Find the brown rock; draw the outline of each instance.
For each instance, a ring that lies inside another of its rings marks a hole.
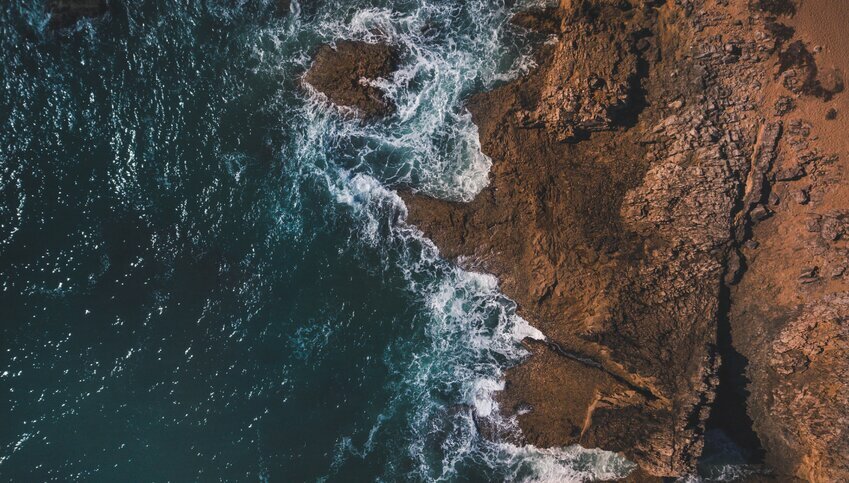
[[[562,18],[560,9],[553,7],[545,8],[534,8],[517,13],[511,18],[511,22],[526,29],[545,34],[554,34],[559,32],[561,27]]]
[[[776,102],[774,106],[775,112],[777,116],[783,116],[791,112],[796,108],[795,103],[791,97],[785,96],[781,96]]]
[[[765,0],[748,2],[752,16],[732,2],[705,0],[655,1],[561,0],[558,20],[546,23],[535,13],[515,20],[549,35],[537,54],[538,67],[525,77],[472,97],[467,104],[479,131],[483,151],[493,159],[489,186],[468,204],[403,193],[411,221],[439,246],[442,254],[469,268],[498,275],[503,293],[517,302],[519,313],[547,336],[545,342],[526,341],[532,357],[507,372],[505,389],[497,397],[502,412],[518,421],[522,436],[486,430],[488,437],[546,447],[578,444],[620,452],[639,465],[637,480],[692,474],[704,448],[704,432],[718,427],[756,456],[764,451],[775,481],[843,481],[846,469],[847,295],[829,295],[846,276],[845,197],[827,204],[826,160],[817,147],[817,121],[777,120],[772,114],[787,114],[790,103],[759,105],[777,98],[788,88],[825,98],[828,85],[804,44],[790,42],[794,29],[775,23],[775,16],[795,12],[795,2]],[[817,204],[805,208],[787,203],[770,213],[780,194],[808,204],[810,186],[817,186]],[[798,193],[796,184],[773,184],[809,175],[810,185]],[[779,79],[766,74],[777,60]],[[750,481],[766,481],[773,476],[756,476]],[[769,223],[751,223],[771,215]],[[782,225],[792,215],[795,225]]]
[[[779,55],[779,73],[783,73],[783,83],[786,88],[795,93],[815,96],[829,101],[834,95],[843,91],[844,84],[841,72],[833,69],[821,75],[814,56],[808,51],[807,47],[800,39],[788,45],[786,49]]]
[[[700,45],[682,34],[683,26],[656,23],[654,9],[627,9],[619,2],[575,1],[565,11],[564,29],[557,44],[540,49],[537,70],[526,77],[472,98],[467,105],[479,129],[483,149],[493,160],[490,186],[469,203],[458,203],[405,194],[410,220],[433,239],[447,258],[461,257],[466,267],[489,271],[500,277],[502,290],[519,304],[520,314],[545,333],[550,345],[532,344],[533,357],[507,374],[507,389],[498,397],[503,409],[517,418],[527,442],[540,446],[582,445],[623,452],[650,475],[675,476],[692,471],[702,450],[704,425],[714,394],[719,357],[715,349],[715,322],[736,194],[740,191],[750,161],[716,127],[723,124],[721,105],[702,96],[708,88],[702,67],[674,60]],[[647,37],[677,39],[667,44],[649,41],[646,52],[638,55],[632,33],[637,30]],[[667,99],[681,98],[677,115],[668,117]],[[661,136],[663,142],[645,143],[646,138]],[[533,410],[513,413],[521,403]],[[643,78],[639,63],[650,63]]]
[[[594,21],[578,8],[564,24],[569,41],[556,43],[550,52],[544,79],[535,94],[538,98],[532,101],[533,109],[518,109],[516,114],[524,127],[542,127],[558,134],[558,139],[562,141],[575,141],[589,132],[607,130],[628,121],[628,109],[634,102],[634,91],[637,78],[637,61],[634,37],[618,23]],[[604,10],[603,5],[588,8]],[[612,15],[618,15],[613,9],[608,9]]]
[[[820,234],[824,240],[832,242],[838,240],[846,234],[849,229],[849,215],[841,212],[835,211],[822,218]]]
[[[758,362],[765,361],[764,370],[752,373],[752,403],[750,411],[754,413],[758,432],[766,449],[771,452],[773,464],[786,474],[793,475],[807,481],[849,481],[849,367],[849,292],[829,295],[804,306],[800,314],[779,325],[780,329],[762,346],[754,349],[753,356]]]
[[[369,119],[390,114],[395,108],[381,89],[372,84],[376,79],[388,77],[395,69],[398,61],[395,49],[389,45],[344,40],[337,42],[335,46],[327,45],[322,46],[317,53],[313,64],[303,77],[305,82],[326,96],[333,104],[354,109],[357,115],[365,119]]]

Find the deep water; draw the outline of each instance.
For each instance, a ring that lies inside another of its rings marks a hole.
[[[489,0],[293,1],[290,13],[279,15],[274,1],[115,1],[111,14],[60,33],[45,30],[48,18],[39,1],[8,0],[0,8],[0,365],[0,479],[7,481],[213,481],[577,480],[623,474],[629,465],[611,454],[577,449],[543,450],[487,441],[478,435],[471,414],[490,415],[508,428],[516,422],[499,419],[491,394],[500,387],[502,371],[525,356],[518,340],[539,334],[520,319],[491,276],[464,272],[439,258],[436,248],[405,222],[405,207],[393,190],[406,186],[445,198],[467,201],[486,185],[489,166],[462,100],[528,69],[527,41],[506,22],[515,6]],[[402,48],[402,67],[385,85],[399,108],[390,119],[369,125],[348,119],[298,83],[318,44],[340,38],[389,41]]]

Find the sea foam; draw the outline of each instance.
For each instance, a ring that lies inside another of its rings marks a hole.
[[[415,227],[406,224],[407,210],[394,188],[405,185],[427,195],[467,202],[487,186],[491,160],[482,152],[477,129],[463,103],[474,92],[513,78],[534,67],[530,56],[515,38],[508,44],[504,26],[510,12],[505,6],[479,0],[462,2],[424,0],[402,8],[349,8],[347,17],[329,9],[306,21],[299,17],[300,6],[294,1],[295,18],[291,21],[327,43],[342,39],[392,43],[402,53],[399,69],[388,78],[375,81],[398,108],[390,118],[374,123],[361,123],[308,87],[303,90],[306,103],[295,114],[304,130],[284,155],[297,160],[301,177],[322,182],[333,201],[345,207],[354,221],[351,240],[383,253],[383,263],[399,265],[408,290],[426,307],[424,330],[429,344],[414,348],[407,361],[392,368],[398,380],[396,397],[376,421],[366,444],[358,447],[349,438],[340,440],[334,459],[334,468],[341,468],[347,458],[368,458],[387,420],[403,412],[406,419],[406,458],[413,463],[403,478],[445,480],[460,477],[470,466],[494,478],[527,481],[576,481],[625,475],[632,466],[617,454],[580,448],[544,449],[488,440],[477,433],[476,418],[486,418],[507,433],[519,431],[515,419],[502,416],[495,395],[504,388],[504,371],[529,355],[519,342],[526,338],[545,339],[542,333],[516,314],[516,305],[499,291],[497,279],[491,275],[465,271],[441,259],[438,248]],[[307,56],[294,56],[302,69],[308,67]]]

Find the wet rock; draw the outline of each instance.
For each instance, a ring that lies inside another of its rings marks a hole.
[[[537,68],[528,75],[471,98],[467,106],[479,131],[482,149],[493,161],[489,186],[467,204],[403,194],[412,222],[439,246],[441,254],[469,268],[498,275],[503,292],[517,302],[521,315],[547,335],[548,344],[528,343],[533,356],[508,372],[506,389],[498,395],[499,406],[518,421],[527,442],[543,448],[579,444],[623,453],[651,475],[676,476],[693,471],[703,446],[704,427],[717,385],[716,318],[735,206],[751,159],[724,129],[738,113],[726,108],[731,94],[715,95],[716,83],[703,66],[681,61],[703,45],[681,35],[682,25],[661,33],[655,8],[625,8],[618,2],[580,0],[565,2],[563,31],[537,51]],[[671,116],[670,100],[682,101]],[[523,402],[533,410],[519,415]],[[652,39],[638,47],[636,38]]]
[[[389,45],[344,40],[336,42],[335,46],[327,45],[322,46],[317,53],[313,64],[303,77],[305,82],[325,95],[335,105],[353,109],[356,115],[364,119],[371,119],[388,115],[394,111],[394,106],[381,89],[374,82],[390,76],[397,66],[398,58],[395,49]]]
[[[277,0],[276,4],[276,8],[277,14],[282,16],[290,13],[291,7],[291,0]]]
[[[61,29],[69,27],[73,25],[82,18],[96,18],[101,16],[108,12],[109,8],[109,3],[105,0],[49,0],[46,5],[47,10],[50,14],[50,19],[48,25],[48,29]]]
[[[774,36],[759,27],[792,4],[764,0],[751,5],[759,13],[738,24],[714,3],[685,0],[670,2],[623,2],[608,0],[561,0],[559,27],[530,15],[517,23],[541,29],[548,37],[535,56],[537,67],[527,75],[470,98],[468,108],[478,129],[483,152],[493,159],[489,185],[467,204],[402,192],[412,222],[434,241],[442,255],[468,268],[497,275],[502,291],[517,303],[518,313],[546,335],[546,341],[524,341],[531,357],[507,372],[505,389],[496,395],[501,410],[518,421],[525,443],[544,448],[578,444],[622,453],[653,478],[692,474],[700,457],[711,411],[728,426],[737,422],[714,408],[720,389],[746,395],[746,376],[760,384],[770,356],[764,352],[784,325],[800,314],[746,312],[731,319],[727,292],[738,290],[757,274],[746,266],[776,250],[772,233],[783,216],[799,209],[778,210],[774,222],[753,228],[751,222],[768,216],[773,171],[817,175],[821,155],[811,146],[811,126],[797,119],[785,125],[769,116],[773,106],[759,106],[763,88],[772,86],[765,60],[788,41],[793,29],[776,24]],[[764,393],[737,407],[754,421],[751,451],[760,451],[759,438],[777,438],[795,423],[770,421],[769,392],[777,382],[771,379],[756,387]],[[780,283],[808,297],[827,286],[818,269],[788,273],[782,264]],[[792,454],[767,440],[768,461],[789,457],[780,477],[793,474],[800,458],[817,450],[815,442],[803,438]],[[787,56],[787,69],[804,81],[812,65],[801,50]],[[754,300],[777,305],[761,285],[731,306],[747,308]],[[790,234],[808,241],[821,232],[827,217],[813,217],[809,226]],[[722,382],[722,363],[740,371],[740,382]],[[801,378],[784,388],[791,394],[805,387]],[[719,343],[721,331],[735,331],[732,343]],[[752,360],[751,374],[737,359]],[[765,241],[755,254],[753,236]],[[823,377],[839,382],[828,368]]]

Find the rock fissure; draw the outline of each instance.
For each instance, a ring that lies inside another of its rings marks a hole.
[[[597,361],[592,358],[575,352],[569,351],[552,341],[546,339],[545,344],[558,355],[577,362],[588,367],[600,370],[618,382],[619,382],[645,397],[648,401],[660,399],[652,392],[651,388],[640,386],[630,381],[626,378],[613,371],[606,369],[601,362]]]

